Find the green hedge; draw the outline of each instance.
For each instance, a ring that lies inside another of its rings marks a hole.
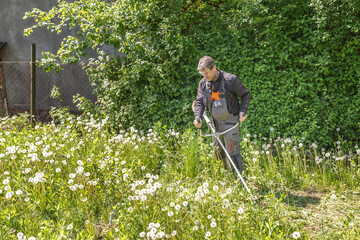
[[[71,3],[62,2],[47,13],[35,9],[25,17],[34,17],[40,23],[24,31],[29,35],[34,28],[44,26],[53,31],[73,26],[79,30],[77,35],[64,40],[62,47],[56,54],[45,53],[41,64],[48,69],[56,69],[56,62],[52,59],[59,59],[66,64],[82,60],[88,47],[94,49],[102,45],[111,45],[121,53],[109,57],[98,50],[99,58],[86,61],[89,73],[96,86],[101,110],[106,113],[118,128],[134,126],[139,129],[148,129],[158,121],[181,130],[192,126],[193,115],[190,106],[195,96],[200,78],[196,70],[198,59],[204,55],[210,55],[216,60],[218,68],[236,74],[251,91],[252,97],[248,113],[249,117],[242,128],[267,137],[273,127],[280,136],[306,136],[308,140],[322,146],[331,147],[339,136],[348,142],[359,142],[360,103],[359,82],[360,62],[360,3],[356,0],[325,0],[321,1],[275,0],[254,1],[216,0],[211,1],[199,0],[130,0],[114,1],[84,0]]]

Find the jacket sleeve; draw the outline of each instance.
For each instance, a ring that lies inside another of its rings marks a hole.
[[[241,112],[247,113],[248,107],[250,102],[251,96],[249,91],[237,77],[235,77],[231,82],[230,86],[232,90],[233,88],[233,92],[237,97],[241,98],[240,111]]]
[[[205,107],[203,101],[204,94],[205,88],[205,84],[204,86],[203,81],[200,81],[198,88],[197,96],[194,105],[194,109],[195,117],[199,117],[201,118],[205,109]]]

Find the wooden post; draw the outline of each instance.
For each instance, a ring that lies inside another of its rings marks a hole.
[[[6,99],[7,99],[6,89],[5,76],[4,67],[0,62],[0,117],[8,116],[8,110],[7,103]]]
[[[30,109],[30,122],[33,127],[35,124],[36,105],[36,44],[32,44],[31,47],[31,84]]]

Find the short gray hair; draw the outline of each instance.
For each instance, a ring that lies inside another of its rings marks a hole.
[[[209,68],[215,65],[215,61],[209,56],[203,56],[199,61],[197,69],[200,71],[207,67]]]

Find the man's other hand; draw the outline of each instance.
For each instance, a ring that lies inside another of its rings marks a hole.
[[[238,115],[240,115],[239,119],[240,123],[241,123],[246,120],[247,116],[248,115],[243,112],[239,112],[241,113]]]
[[[202,124],[202,122],[200,118],[198,117],[197,116],[193,122],[196,128],[201,128]]]

